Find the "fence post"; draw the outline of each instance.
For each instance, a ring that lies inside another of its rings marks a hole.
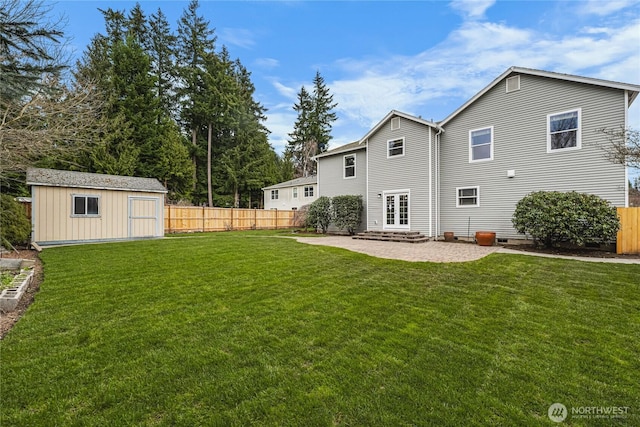
[[[171,218],[171,205],[166,206],[168,207],[168,231],[170,234],[172,229]]]
[[[276,207],[275,212],[275,230],[279,229],[278,228],[278,210]]]
[[[205,206],[202,206],[202,232],[205,232]]]

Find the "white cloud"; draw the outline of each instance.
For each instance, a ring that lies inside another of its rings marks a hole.
[[[259,67],[265,69],[273,69],[279,67],[280,63],[277,59],[271,58],[259,58],[254,61],[254,63]]]
[[[454,0],[450,3],[450,7],[461,14],[462,14],[465,19],[479,19],[484,18],[484,15],[487,9],[491,7],[495,2],[495,0]]]
[[[271,82],[276,91],[288,99],[292,100],[296,100],[297,98],[298,89],[295,89],[289,86],[287,86],[275,80]]]
[[[606,16],[620,11],[628,7],[640,3],[636,0],[588,0],[578,9],[579,13],[601,16]]]
[[[249,48],[253,47],[256,43],[255,36],[251,30],[240,28],[233,28],[225,27],[217,31],[218,36],[222,44],[229,45],[237,46],[243,48]]]
[[[632,83],[640,83],[640,52],[637,47],[640,43],[640,18],[618,26],[602,27],[595,31],[589,26],[576,35],[547,34],[528,29],[515,28],[502,24],[483,22],[466,22],[441,43],[430,49],[413,56],[397,56],[376,60],[351,60],[344,58],[335,64],[348,76],[328,83],[342,116],[360,125],[369,127],[375,124],[391,110],[396,109],[430,119],[440,120],[453,111],[450,105],[452,98],[460,105],[512,65],[589,76]],[[438,104],[446,104],[447,109],[436,109]]]

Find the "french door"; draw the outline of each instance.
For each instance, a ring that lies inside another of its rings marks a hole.
[[[384,229],[409,229],[409,192],[384,192],[384,205],[385,211]]]

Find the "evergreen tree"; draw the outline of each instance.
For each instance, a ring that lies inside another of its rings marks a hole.
[[[197,14],[199,5],[198,0],[192,0],[179,20],[177,41],[178,53],[177,58],[178,72],[181,82],[178,93],[182,107],[180,117],[184,127],[190,133],[193,150],[192,160],[194,167],[194,191],[198,180],[198,152],[197,148],[199,132],[207,127],[205,111],[206,99],[206,92],[204,84],[206,60],[214,51],[216,38],[213,30],[209,28],[209,22]]]
[[[317,144],[317,153],[321,153],[328,150],[331,136],[332,123],[337,120],[337,114],[333,111],[337,104],[333,102],[333,95],[331,95],[329,89],[326,85],[324,79],[318,70],[313,80],[313,105],[311,115],[311,132]]]
[[[164,116],[177,119],[178,115],[176,91],[176,60],[175,56],[177,37],[171,33],[169,24],[161,9],[158,9],[156,13],[152,15],[149,23],[150,35],[146,44],[146,49],[151,59],[151,73],[155,77],[156,93],[162,111]],[[160,122],[160,116],[157,121]]]
[[[323,78],[318,71],[313,80],[313,92],[311,93],[303,86],[298,94],[298,101],[293,108],[298,114],[294,127],[294,131],[289,135],[290,139],[286,151],[287,157],[294,163],[295,177],[308,176],[316,174],[316,164],[311,158],[317,154],[327,150],[331,136],[332,123],[338,118],[333,110],[336,106]]]

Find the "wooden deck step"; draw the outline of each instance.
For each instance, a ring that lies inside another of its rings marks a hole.
[[[378,231],[366,231],[353,236],[353,239],[397,242],[416,243],[421,243],[431,240],[427,236],[415,231],[398,232]]]

